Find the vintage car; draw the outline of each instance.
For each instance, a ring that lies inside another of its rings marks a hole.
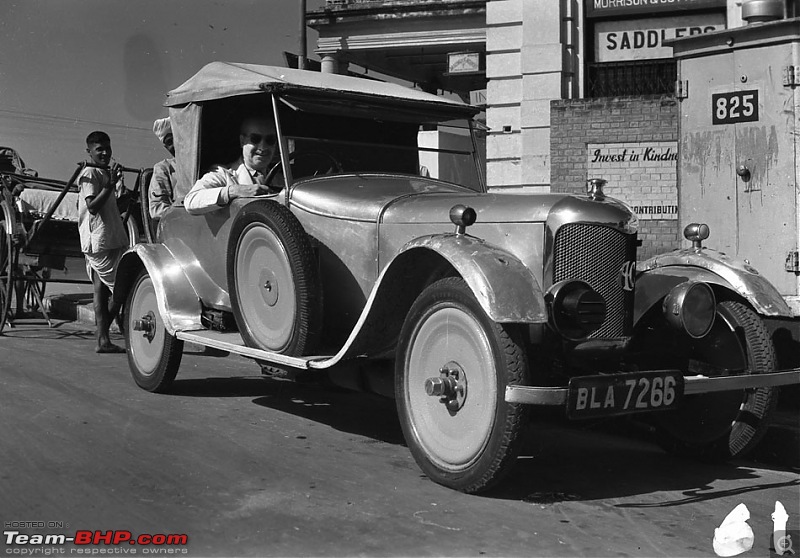
[[[269,373],[315,376],[394,397],[407,444],[422,470],[435,482],[466,492],[479,492],[496,484],[515,463],[532,405],[560,407],[571,420],[648,412],[664,446],[691,454],[727,458],[750,450],[766,428],[777,397],[776,385],[797,382],[798,371],[777,372],[773,345],[758,313],[780,312],[780,295],[742,263],[705,257],[701,242],[709,233],[703,224],[686,228],[694,247],[636,269],[637,217],[624,203],[604,196],[602,179],[590,179],[586,195],[508,193],[486,189],[473,106],[393,84],[362,78],[256,65],[212,63],[167,95],[178,160],[177,198],[181,201],[198,178],[215,163],[233,161],[241,152],[238,123],[251,112],[268,110],[276,122],[280,156],[269,171],[269,180],[284,187],[277,194],[237,200],[208,214],[190,215],[179,201],[161,220],[154,243],[138,244],[124,256],[113,296],[124,305],[126,345],[133,378],[144,390],[168,391],[179,369],[184,341],[253,358]]]

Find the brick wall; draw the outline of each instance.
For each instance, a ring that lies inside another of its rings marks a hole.
[[[550,110],[551,124],[551,188],[552,192],[584,193],[589,167],[588,145],[593,144],[616,144],[629,145],[677,142],[678,103],[672,96],[643,96],[638,97],[561,100],[552,101]],[[640,219],[639,238],[643,241],[638,256],[639,260],[680,247],[681,236],[676,215],[669,219]],[[627,176],[618,173],[602,177],[609,180],[608,193],[616,196],[620,186],[636,183],[644,186],[650,180],[666,180],[675,191],[663,195],[673,195],[677,199],[676,182],[671,176],[646,174],[640,169],[631,169]]]

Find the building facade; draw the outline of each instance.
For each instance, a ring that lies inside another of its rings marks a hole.
[[[641,217],[642,257],[679,246],[677,178],[678,144],[678,97],[681,93],[670,39],[742,26],[744,14],[751,22],[767,16],[788,17],[797,13],[797,0],[677,0],[329,0],[323,9],[307,14],[307,23],[319,32],[317,53],[322,57],[323,71],[344,71],[357,64],[367,73],[377,71],[431,91],[456,94],[465,100],[485,106],[486,140],[486,174],[489,187],[547,191],[581,192],[588,177],[601,176],[609,180],[608,192],[630,204]]]

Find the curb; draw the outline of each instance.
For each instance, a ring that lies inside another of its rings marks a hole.
[[[92,294],[62,294],[58,295],[46,296],[43,300],[44,309],[51,317],[65,320],[91,324],[95,323]]]
[[[798,411],[798,389],[794,386],[783,389],[779,403],[779,407],[775,414],[774,419],[763,438],[747,458],[766,465],[800,469],[800,411]],[[45,310],[54,318],[88,324],[95,324],[92,298],[92,294],[63,294],[47,296],[44,300]],[[112,324],[111,332],[119,333],[116,324]],[[194,350],[205,348],[191,344]]]
[[[62,320],[72,321],[85,324],[95,325],[96,323],[93,305],[93,294],[63,294],[47,296],[43,299],[43,305],[45,310],[51,318],[56,318]],[[110,332],[115,333],[120,333],[117,323],[111,323]]]

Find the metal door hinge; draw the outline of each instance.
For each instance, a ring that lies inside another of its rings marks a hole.
[[[785,270],[789,272],[800,272],[800,252],[797,250],[793,250],[788,253],[785,262]]]
[[[783,86],[796,86],[800,85],[800,66],[795,66],[792,65],[783,67]]]
[[[688,97],[688,80],[679,80],[675,82],[675,94],[676,98],[680,99],[684,99]]]

